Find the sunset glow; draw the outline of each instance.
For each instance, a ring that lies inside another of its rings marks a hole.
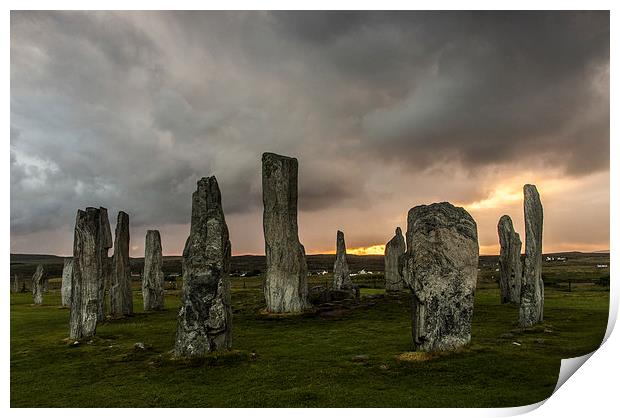
[[[365,247],[360,247],[349,249],[347,249],[347,254],[358,255],[383,255],[385,250],[385,245],[376,245]]]

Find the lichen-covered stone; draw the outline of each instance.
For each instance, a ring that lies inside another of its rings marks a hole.
[[[15,273],[14,278],[12,285],[12,289],[13,293],[18,293],[20,290],[20,284],[17,273],[16,275]]]
[[[403,257],[406,250],[406,244],[400,227],[397,227],[395,231],[395,236],[386,244],[384,254],[384,265],[385,287],[386,291],[399,291],[403,289],[404,283],[402,269]]]
[[[334,267],[333,289],[337,290],[350,289],[354,286],[350,278],[350,274],[346,256],[346,245],[343,231],[337,231],[336,248],[336,257]]]
[[[413,308],[412,316],[413,326],[413,349],[419,351],[447,351],[454,350],[468,343],[471,338],[471,321],[473,312],[474,292],[476,286],[479,249],[476,223],[467,211],[444,202],[414,207],[410,210],[408,216],[407,243],[407,251],[404,257],[404,280],[412,292]]]
[[[500,279],[499,277],[500,295],[500,299],[501,303],[520,303],[520,296],[522,276],[521,251],[522,244],[519,235],[514,229],[512,221],[508,215],[505,215],[500,218],[498,225],[498,231],[500,246],[499,267]]]
[[[111,244],[111,239],[109,235],[109,225],[106,208],[98,208],[88,207],[85,211],[78,210],[76,218],[73,247],[73,269],[71,289],[70,327],[69,334],[70,338],[76,340],[90,338],[95,335],[98,319],[101,307],[100,299],[103,295],[101,291],[103,282],[107,273],[107,254]]]
[[[264,285],[264,291],[267,311],[276,313],[287,312],[301,312],[311,306],[308,302],[307,267],[305,256],[305,251],[298,238],[297,205],[298,192],[297,188],[298,174],[298,164],[297,159],[270,153],[264,153],[262,157],[262,181],[264,210],[263,215],[266,261],[266,271]]]
[[[543,223],[543,209],[538,191],[534,185],[526,184],[524,188],[525,244],[525,259],[520,301],[519,322],[521,326],[528,327],[537,324],[543,320],[544,293],[544,284],[542,278],[542,245]]]
[[[197,188],[192,197],[192,212],[190,234],[186,242],[183,254],[183,290],[180,310],[178,314],[175,344],[175,355],[181,357],[197,357],[209,352],[230,349],[232,342],[232,310],[230,300],[230,284],[228,273],[230,267],[231,249],[228,230],[221,204],[221,196],[216,177],[212,176],[198,181]]]
[[[65,258],[64,262],[62,274],[61,293],[61,303],[63,307],[69,307],[71,302],[71,289],[73,270],[73,258]]]
[[[164,309],[164,276],[162,268],[163,264],[161,241],[159,230],[148,230],[146,235],[145,246],[144,268],[142,278],[142,290],[144,311],[159,310]]]
[[[117,221],[115,231],[114,251],[112,259],[110,294],[110,313],[112,317],[128,316],[133,314],[133,307],[129,253],[130,234],[129,231],[129,215],[121,210],[117,217]]]
[[[40,263],[36,269],[33,275],[32,280],[32,293],[34,305],[35,304],[39,305],[43,303],[43,294],[45,291],[45,284],[47,281],[47,275],[42,265]]]
[[[107,294],[110,286],[111,278],[111,264],[108,253],[113,244],[107,209],[103,207],[99,208],[100,213],[99,217],[101,238],[100,243],[102,278],[99,284],[98,306],[97,315],[97,320],[102,322],[105,318]]]

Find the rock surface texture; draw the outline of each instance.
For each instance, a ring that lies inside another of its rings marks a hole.
[[[543,222],[543,209],[538,191],[534,185],[525,184],[524,189],[525,242],[525,259],[520,301],[519,322],[521,326],[528,327],[543,321],[544,291],[544,284],[542,278],[542,244]]]
[[[297,195],[298,164],[297,159],[270,153],[264,153],[262,157],[262,182],[264,210],[263,215],[263,224],[265,241],[266,263],[266,272],[264,286],[264,291],[267,311],[276,313],[291,312],[300,312],[311,306],[308,302],[307,267],[304,248],[301,244],[298,237],[297,208]]]
[[[337,231],[336,248],[336,259],[334,264],[334,268],[333,289],[337,290],[352,289],[353,285],[352,281],[351,281],[349,269],[346,256],[346,246],[344,234],[342,231]]]
[[[178,314],[175,344],[175,355],[179,357],[197,357],[209,352],[230,349],[232,342],[232,310],[230,300],[230,283],[228,275],[231,256],[231,247],[228,230],[221,204],[221,195],[216,178],[212,176],[198,181],[197,188],[192,197],[192,212],[190,234],[186,242],[183,254],[183,290],[180,310]]]
[[[507,215],[503,215],[500,219],[498,225],[498,233],[500,245],[499,267],[500,277],[499,279],[501,303],[520,303],[520,296],[522,276],[521,251],[522,244],[519,234],[515,232],[511,218]]]
[[[142,278],[142,290],[144,311],[160,310],[164,309],[164,276],[162,268],[163,264],[161,240],[160,234],[158,230],[148,230],[146,235],[145,246],[144,268]]]
[[[76,340],[93,337],[95,333],[99,315],[102,283],[107,273],[107,254],[110,247],[109,226],[106,209],[89,207],[85,211],[78,210],[75,224],[73,248],[73,269],[71,289],[70,320],[70,329],[69,334],[71,339]]]
[[[99,217],[100,227],[99,225],[100,235],[100,244],[102,276],[99,286],[97,320],[100,321],[104,320],[106,311],[106,295],[110,287],[111,275],[111,264],[108,253],[113,244],[107,209],[102,207],[99,208],[100,213]]]
[[[32,289],[33,303],[39,305],[43,303],[43,294],[45,290],[45,283],[47,280],[47,276],[42,265],[39,264],[36,269],[33,275],[32,280]]]
[[[61,303],[63,307],[69,307],[71,302],[71,290],[73,270],[73,258],[65,258],[64,262],[62,274],[61,293]]]
[[[450,351],[469,343],[471,336],[471,321],[473,312],[474,292],[476,286],[479,249],[476,223],[467,211],[445,202],[413,207],[408,215],[407,244],[407,251],[404,257],[404,280],[412,292],[413,308],[412,314],[413,348],[418,351]]]
[[[12,287],[12,289],[13,293],[17,293],[20,292],[20,284],[17,273],[16,275],[15,273]]]
[[[133,314],[133,303],[132,296],[129,251],[130,234],[129,233],[129,215],[121,210],[118,214],[115,232],[114,251],[112,261],[110,293],[110,314],[114,317],[121,317]]]
[[[406,244],[400,227],[397,227],[395,231],[395,235],[386,245],[384,253],[384,263],[385,287],[386,291],[398,291],[402,290],[404,285],[402,267],[403,259],[406,249]]]

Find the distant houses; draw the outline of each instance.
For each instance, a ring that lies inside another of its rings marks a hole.
[[[554,261],[562,261],[564,262],[568,259],[566,257],[562,257],[558,256],[557,257],[553,256],[546,256],[545,261],[549,262]]]

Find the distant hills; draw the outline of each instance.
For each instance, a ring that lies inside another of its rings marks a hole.
[[[43,264],[47,271],[53,276],[60,277],[65,257],[53,255],[39,254],[11,254],[11,278],[15,274],[28,277],[32,276],[38,264]],[[265,270],[265,255],[241,255],[231,257],[231,275],[252,272],[256,274]],[[384,257],[380,255],[347,255],[350,271],[355,272],[362,270],[377,272],[384,272]],[[335,258],[335,254],[316,254],[307,256],[308,271],[317,273],[324,270],[332,271]],[[544,255],[572,257],[590,257],[601,258],[600,262],[609,262],[609,249],[590,253],[574,252],[549,253]],[[163,256],[163,270],[166,275],[181,274],[181,256]],[[132,274],[140,275],[143,266],[143,258],[130,258]],[[498,255],[482,255],[480,259],[480,265],[493,264],[497,262]]]

